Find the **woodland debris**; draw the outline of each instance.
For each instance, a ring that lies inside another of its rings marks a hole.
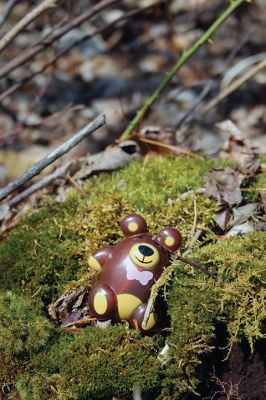
[[[51,318],[56,322],[62,324],[62,326],[72,323],[79,320],[84,317],[89,315],[87,303],[87,292],[85,288],[81,286],[81,287],[74,289],[67,293],[65,293],[61,296],[53,303],[48,306],[48,312]]]
[[[37,41],[30,47],[25,51],[14,58],[8,63],[5,64],[0,70],[0,79],[2,78],[18,67],[25,64],[25,63],[44,50],[49,46],[68,32],[73,29],[80,25],[87,20],[91,18],[104,9],[118,2],[120,0],[103,0],[103,1],[88,9],[78,16],[61,26],[61,24],[57,25],[53,30],[47,33],[44,37]]]
[[[234,226],[233,228],[228,231],[225,235],[226,238],[241,234],[246,234],[254,231],[255,229],[255,225],[253,222],[249,221],[239,225]]]
[[[249,203],[241,207],[235,208],[233,208],[233,218],[231,222],[230,221],[230,226],[234,226],[239,225],[245,222],[250,218],[255,216],[257,213],[257,212],[259,205],[258,203]]]
[[[204,182],[206,190],[206,194],[217,199],[220,204],[225,204],[230,206],[241,203],[242,199],[243,199],[241,191],[240,186],[245,176],[234,169],[230,167],[227,167],[222,169],[214,169],[209,172],[204,178]]]
[[[231,215],[231,211],[229,207],[225,207],[220,210],[214,215],[214,219],[217,224],[222,230],[226,230],[227,227],[230,221]]]
[[[67,141],[53,151],[45,157],[39,161],[34,164],[26,171],[12,182],[11,182],[5,187],[0,191],[0,201],[4,199],[26,183],[28,181],[38,174],[45,168],[63,155],[70,151],[74,147],[90,134],[105,124],[105,116],[102,114],[93,121],[83,128]]]
[[[236,162],[240,165],[241,172],[247,175],[253,175],[257,172],[260,167],[260,163],[258,155],[252,145],[250,140],[244,138],[240,131],[232,121],[226,120],[216,125],[223,131],[231,134],[229,138],[225,144],[219,155],[223,158],[229,158]]]
[[[57,3],[57,0],[45,0],[27,14],[10,30],[1,38],[0,43],[0,53],[4,50],[9,43],[22,31],[34,20],[37,18],[47,10],[56,7]]]
[[[129,163],[134,159],[140,157],[140,148],[137,142],[132,140],[126,140],[114,146],[110,146],[104,151],[94,155],[90,155],[83,159],[81,169],[74,175],[74,179],[84,179],[93,173],[103,171],[111,171],[123,167]]]

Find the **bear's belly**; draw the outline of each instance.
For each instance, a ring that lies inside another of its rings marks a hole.
[[[121,319],[128,320],[131,314],[142,302],[140,299],[135,296],[130,294],[125,293],[123,294],[118,294],[117,297],[117,302],[119,318]]]

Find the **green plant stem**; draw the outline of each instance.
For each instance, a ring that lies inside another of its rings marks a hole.
[[[194,43],[191,48],[184,52],[173,67],[167,72],[164,78],[159,86],[153,93],[138,112],[129,124],[123,133],[121,137],[125,138],[129,136],[144,117],[146,113],[152,106],[161,95],[166,87],[176,74],[179,69],[196,53],[198,49],[210,39],[212,35],[224,22],[239,6],[247,0],[236,0],[231,2],[227,9],[219,16],[205,33],[201,37],[201,38]]]

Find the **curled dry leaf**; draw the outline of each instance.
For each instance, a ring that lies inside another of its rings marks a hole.
[[[72,289],[69,293],[65,293],[61,296],[53,303],[49,304],[48,308],[48,312],[50,316],[54,321],[63,325],[69,324],[79,320],[83,317],[89,314],[87,305],[86,296],[87,292],[85,288],[81,286],[80,288]]]
[[[249,176],[253,175],[257,172],[260,167],[259,157],[254,148],[251,144],[250,140],[244,138],[239,130],[233,122],[229,120],[217,124],[218,127],[227,134],[230,133],[230,136],[223,148],[220,152],[220,156],[224,158],[229,158],[237,162],[241,169],[241,172]]]
[[[204,178],[204,182],[206,190],[206,194],[217,199],[219,203],[231,206],[237,204],[241,203],[242,199],[242,195],[241,191],[240,186],[245,176],[234,169],[229,167],[221,169],[214,169],[210,170],[208,174]]]
[[[226,229],[229,224],[231,217],[231,210],[229,207],[225,207],[216,212],[214,219],[217,224],[222,230],[226,230]]]
[[[74,175],[74,179],[84,179],[93,173],[103,171],[111,171],[116,169],[121,168],[129,163],[134,159],[140,157],[141,152],[138,143],[132,140],[126,140],[114,146],[110,146],[104,151],[94,155],[90,155],[86,157],[82,160],[81,169]]]
[[[233,218],[230,224],[230,226],[234,226],[242,224],[246,222],[249,218],[254,217],[256,216],[259,204],[257,203],[249,203],[251,204],[247,204],[241,207],[235,208],[233,210]]]
[[[244,234],[252,232],[255,230],[255,226],[254,222],[248,221],[244,223],[239,225],[234,226],[233,228],[228,231],[225,235],[226,238],[234,236],[241,234]]]

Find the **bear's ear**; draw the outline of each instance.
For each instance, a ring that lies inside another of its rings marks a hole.
[[[129,236],[133,235],[147,232],[147,225],[145,219],[139,215],[135,214],[130,214],[123,218],[124,219],[120,222],[120,226],[125,236]]]
[[[157,235],[155,241],[168,251],[173,252],[174,252],[181,247],[182,241],[182,237],[180,233],[177,229],[170,227],[166,227]]]

